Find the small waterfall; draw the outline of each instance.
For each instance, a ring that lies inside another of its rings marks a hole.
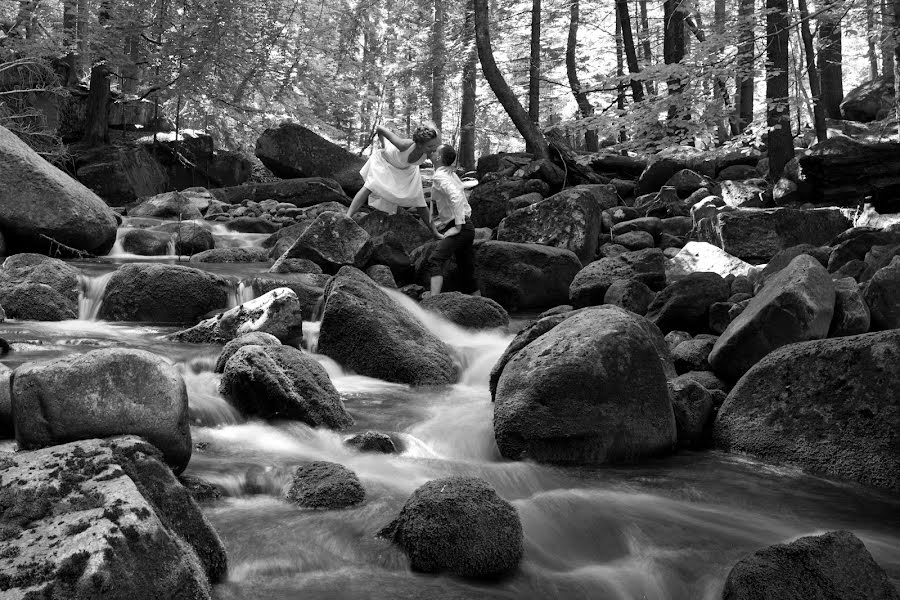
[[[78,320],[96,320],[102,303],[102,299],[107,285],[115,271],[94,277],[82,274],[80,278],[79,303],[79,309]]]
[[[169,240],[167,244],[167,249],[166,256],[171,256],[173,257],[178,256],[176,249],[175,236],[172,236]]]
[[[229,294],[227,308],[234,308],[254,299],[257,297],[253,285],[246,280],[242,280],[230,289]]]

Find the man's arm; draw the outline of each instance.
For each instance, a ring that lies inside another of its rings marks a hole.
[[[404,151],[414,144],[413,140],[409,139],[401,138],[391,131],[380,125],[376,127],[376,132],[381,136],[385,138],[400,151]]]

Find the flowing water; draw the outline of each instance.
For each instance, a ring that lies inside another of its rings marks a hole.
[[[456,351],[464,368],[460,384],[443,387],[410,388],[348,373],[327,357],[319,356],[355,421],[352,431],[339,433],[292,422],[266,422],[242,419],[216,391],[220,376],[212,372],[219,346],[176,344],[161,338],[175,328],[142,324],[113,324],[93,319],[111,265],[84,264],[82,319],[59,323],[5,322],[0,330],[14,348],[4,361],[8,366],[106,347],[136,347],[159,353],[177,364],[187,383],[196,449],[186,474],[202,477],[224,489],[224,498],[204,510],[226,545],[230,565],[228,580],[213,590],[218,600],[378,598],[402,599],[535,598],[635,600],[718,600],[728,570],[743,556],[766,545],[834,529],[854,530],[896,584],[900,582],[900,498],[851,484],[835,482],[717,452],[685,452],[636,466],[607,468],[565,468],[502,460],[494,444],[487,376],[512,336],[502,332],[469,332],[425,313],[399,293],[392,294]],[[471,582],[447,576],[428,576],[411,572],[401,551],[375,535],[394,518],[409,495],[427,480],[452,475],[481,476],[518,509],[525,531],[525,555],[517,574],[501,582]],[[367,492],[364,504],[344,511],[303,511],[279,499],[294,467],[309,459],[341,462],[358,474]],[[390,433],[404,448],[399,455],[361,454],[343,444],[350,433],[372,429]],[[239,279],[254,272],[250,266],[207,267]],[[304,323],[306,349],[315,349],[319,323]]]

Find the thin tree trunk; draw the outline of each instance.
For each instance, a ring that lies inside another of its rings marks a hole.
[[[621,31],[621,46],[617,46],[617,49],[624,50],[629,73],[636,74],[640,72],[631,26],[631,22],[628,10],[627,0],[616,0],[615,4],[618,17],[617,22]],[[641,82],[635,79],[631,79],[630,84],[632,91],[632,95],[635,103],[641,102],[644,98]]]
[[[767,0],[767,38],[766,89],[768,137],[767,141],[770,179],[776,182],[780,177],[786,164],[793,156],[793,145],[788,97],[789,93],[789,77],[788,73],[789,61],[789,24],[787,0]]]
[[[893,0],[881,0],[881,12],[882,16],[881,23],[882,39],[881,44],[882,70],[882,75],[887,79],[894,79],[894,55],[895,49],[894,22],[896,17]]]
[[[682,4],[685,0],[664,0],[664,63],[668,65],[681,63],[685,55],[685,11]],[[679,118],[679,113],[684,114],[684,107],[678,106],[678,99],[686,83],[679,77],[670,77],[667,81],[668,95],[673,98],[668,110],[668,119],[670,127],[674,126],[674,121]]]
[[[67,51],[63,61],[67,67],[66,80],[62,83],[67,86],[73,85],[78,79],[79,60],[78,49],[78,0],[64,0],[63,5],[63,21],[64,45]]]
[[[442,126],[443,116],[443,95],[445,79],[446,47],[444,30],[446,21],[444,0],[434,0],[434,18],[432,32],[431,54],[432,70],[431,109],[431,118],[435,126],[440,130]]]
[[[878,77],[878,63],[876,45],[875,13],[874,0],[866,0],[866,29],[868,50],[867,51],[867,56],[869,63],[869,76],[870,80]]]
[[[821,101],[821,85],[815,59],[813,38],[809,23],[809,12],[807,7],[806,0],[798,0],[798,6],[801,19],[801,33],[806,59],[807,72],[813,104],[814,126],[818,142],[824,142],[827,138],[827,130],[825,117]]]
[[[463,36],[463,44],[466,54],[466,60],[463,67],[461,112],[460,121],[461,125],[459,153],[459,165],[465,169],[470,170],[475,168],[475,135],[477,68],[477,50],[475,45],[474,16],[474,7],[473,0],[467,0]]]
[[[576,53],[577,47],[577,36],[580,19],[580,0],[571,0],[570,9],[570,22],[566,50],[566,67],[568,79],[582,118],[586,118],[594,114],[594,109],[587,96],[583,91],[578,77]],[[588,152],[597,152],[600,146],[596,129],[587,128],[585,132],[585,147]]]
[[[541,62],[541,0],[532,0],[530,43],[528,110],[529,119],[538,127],[540,122],[540,84]],[[531,144],[526,143],[526,151],[533,152]]]
[[[491,45],[488,0],[474,0],[475,14],[476,41],[479,57],[486,80],[500,103],[510,117],[520,134],[533,149],[533,154],[540,158],[549,158],[549,149],[546,139],[540,130],[529,118],[527,113],[505,80],[496,63]]]
[[[643,64],[645,68],[652,66],[652,52],[647,5],[647,0],[639,0],[640,26],[640,31],[641,45],[643,57]],[[656,90],[655,83],[651,80],[647,80],[646,84],[647,96],[656,96]]]
[[[898,127],[898,139],[900,139],[900,0],[892,0],[892,11],[893,21],[891,22],[892,36],[895,43],[893,51],[894,57],[893,66],[895,99],[895,117]]]
[[[617,85],[617,97],[616,104],[620,114],[624,113],[625,107],[624,64],[622,26],[623,18],[627,19],[627,14],[623,16],[620,11],[621,7],[619,0],[616,0],[616,24],[615,35],[616,47]],[[628,138],[624,127],[621,127],[618,136],[618,142],[624,142]],[[637,87],[638,96],[641,92],[641,87],[638,82]],[[633,94],[635,81],[631,80]]]
[[[85,134],[83,140],[89,147],[109,143],[109,127],[108,110],[110,94],[110,74],[108,66],[104,61],[94,65],[91,70],[89,91],[86,112]]]
[[[738,65],[736,77],[736,86],[738,90],[737,112],[739,131],[743,132],[753,120],[754,111],[755,77],[755,28],[756,24],[755,7],[755,0],[739,0],[739,23],[740,31],[737,49],[738,53]]]
[[[840,104],[843,99],[842,72],[842,48],[840,14],[842,7],[841,0],[826,0],[824,10],[818,18],[819,30],[818,67],[821,79],[822,103],[826,117],[834,119],[841,119]]]

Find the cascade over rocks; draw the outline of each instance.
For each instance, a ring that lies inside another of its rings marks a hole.
[[[596,254],[598,238],[601,231],[601,211],[616,206],[618,199],[614,187],[607,185],[582,185],[569,188],[539,202],[514,211],[500,222],[497,231],[497,240],[522,243],[536,243],[571,250],[584,263],[591,261]]]
[[[139,321],[181,323],[194,322],[207,313],[227,307],[230,285],[226,279],[198,269],[177,265],[133,263],[120,266],[111,277],[104,292],[98,315],[100,319],[115,321]]]
[[[410,313],[386,294],[365,274],[351,267],[345,267],[326,285],[323,315],[320,327],[318,351],[330,357],[343,366],[359,374],[388,381],[413,385],[439,385],[453,383],[459,378],[459,367],[450,348],[429,331]]]
[[[77,250],[97,255],[106,255],[115,244],[117,223],[113,210],[99,197],[86,187],[46,161],[8,129],[0,126],[0,197],[0,228],[6,243],[6,255],[33,251],[48,255],[59,249],[53,241]]]
[[[479,289],[484,296],[494,300],[509,311],[555,306],[568,302],[570,284],[582,266],[580,262],[572,251],[538,244],[526,244],[496,241],[487,241],[475,246],[475,274]]]
[[[860,539],[848,531],[833,531],[817,536],[806,536],[786,544],[777,544],[764,548],[741,560],[733,567],[726,580],[721,600],[805,600],[816,598],[883,600],[899,600],[900,596],[885,572],[875,561]]]
[[[498,328],[506,327],[509,323],[509,315],[498,303],[488,298],[473,296],[456,292],[445,292],[422,300],[420,304],[423,308],[437,313],[460,326],[475,329]]]
[[[208,600],[211,596],[210,584],[224,580],[227,574],[227,557],[220,538],[188,492],[161,461],[158,451],[145,441],[130,436],[104,440],[78,441],[35,451],[4,454],[3,478],[8,484],[3,488],[2,523],[5,533],[0,543],[4,567],[0,573],[0,588],[8,598],[40,597],[85,600],[93,598],[160,598]]]
[[[286,287],[275,289],[252,300],[203,321],[189,329],[178,332],[168,337],[175,341],[193,343],[223,343],[252,332],[269,333],[285,343],[298,342],[302,337],[303,307],[294,291]]]
[[[834,285],[828,272],[814,259],[807,255],[799,255],[784,269],[773,276],[749,303],[739,316],[733,320],[719,338],[709,357],[714,372],[727,379],[737,379],[767,354],[777,348],[786,344],[826,337],[833,317],[835,300]]]
[[[345,193],[352,196],[362,188],[364,181],[359,171],[365,163],[365,159],[354,155],[337,145],[327,140],[305,127],[295,124],[285,123],[273,128],[267,128],[257,140],[255,154],[272,173],[281,178],[324,177],[337,181]]]
[[[320,273],[265,273],[255,277],[241,281],[244,286],[252,289],[254,297],[259,297],[279,288],[287,288],[297,295],[305,320],[314,320],[323,298],[324,288],[331,277]]]
[[[661,352],[668,354],[668,349],[660,332],[646,319],[617,307],[601,306],[576,312],[517,352],[503,367],[496,388],[494,415],[495,437],[502,456],[513,459],[531,459],[541,462],[571,464],[598,464],[628,462],[671,452],[676,440],[675,421]]]
[[[56,321],[78,318],[79,278],[78,270],[61,260],[40,254],[22,253],[7,257],[0,267],[0,304],[8,318],[23,320]]]
[[[185,469],[191,456],[191,435],[188,422],[188,399],[184,380],[176,368],[160,356],[141,350],[122,348],[106,348],[91,351],[86,354],[24,364],[15,370],[12,388],[12,400],[17,442],[22,449],[33,449],[80,439],[103,438],[126,434],[140,435],[157,447],[176,473]]]
[[[266,419],[286,419],[302,421],[313,427],[324,426],[334,429],[343,429],[352,425],[353,420],[346,411],[342,401],[323,366],[308,354],[291,346],[277,345],[243,345],[226,361],[218,391],[244,415],[256,415]]]
[[[741,378],[720,410],[714,428],[715,444],[724,450],[751,454],[769,462],[793,464],[813,473],[844,479],[897,492],[900,488],[900,412],[896,400],[900,391],[900,330],[887,331],[786,345],[767,355]]]
[[[574,276],[569,289],[569,297],[573,306],[582,307],[602,304],[609,288],[614,282],[624,280],[637,280],[645,284],[652,290],[660,290],[665,286],[666,280],[665,270],[667,261],[659,249],[652,248],[636,251],[623,253],[617,256],[600,259],[587,265]]]
[[[326,273],[335,273],[343,266],[347,265],[361,268],[365,266],[372,254],[372,245],[369,234],[352,219],[343,214],[332,212],[326,212],[321,214],[302,232],[294,243],[282,256],[279,260],[295,258],[306,258],[319,265]]]
[[[342,509],[361,503],[365,497],[365,491],[356,474],[342,465],[325,461],[315,461],[296,468],[291,485],[285,495],[287,500],[302,507],[317,509]]]
[[[486,481],[472,477],[450,477],[430,481],[417,489],[407,501],[396,518],[378,534],[400,546],[408,556],[412,570],[429,573],[447,572],[461,577],[492,578],[510,574],[517,568],[524,551],[522,522],[514,506],[500,497]]]

